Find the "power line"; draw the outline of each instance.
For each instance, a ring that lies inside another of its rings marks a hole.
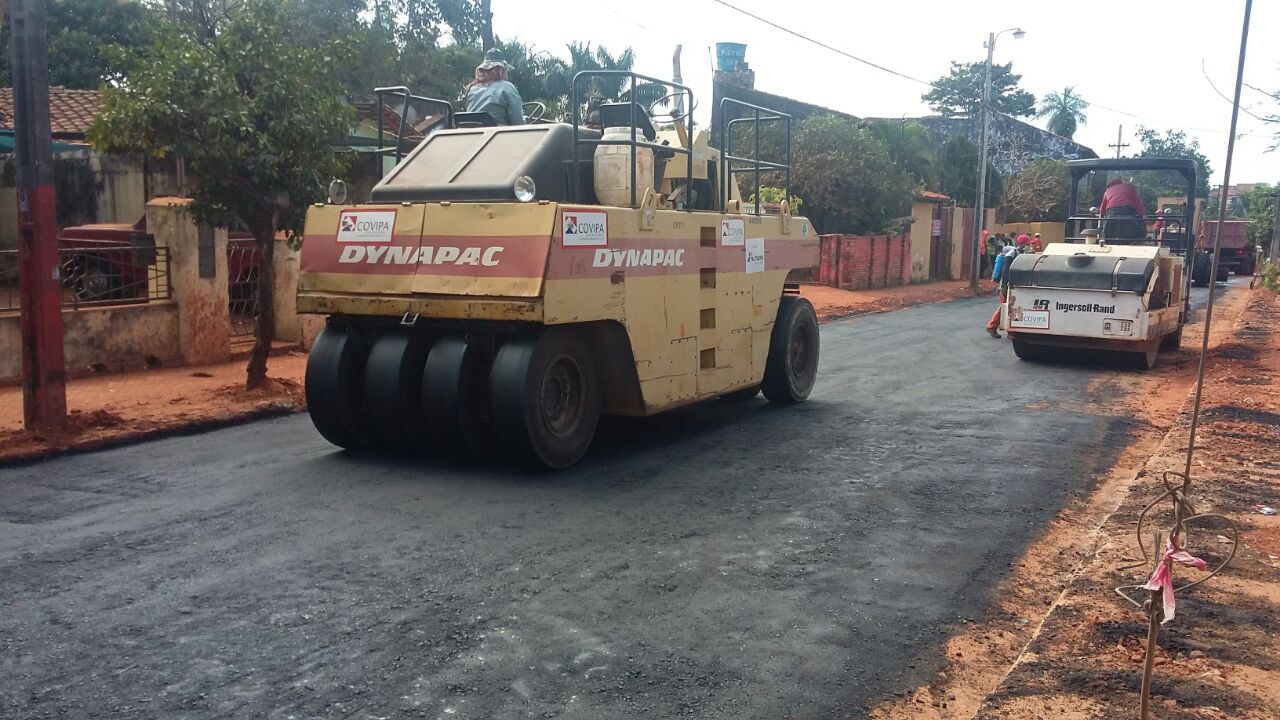
[[[795,37],[828,50],[855,61],[890,74],[922,85],[931,86],[932,84],[915,77],[899,72],[839,49],[796,31],[759,16],[729,3],[724,0],[711,0],[715,3],[756,20]]]
[[[1204,59],[1202,59],[1202,74],[1210,87],[1213,91],[1229,104],[1234,104],[1231,98],[1229,98],[1218,89],[1208,74],[1206,64]],[[1266,122],[1272,122],[1268,118],[1257,115],[1245,107],[1240,106],[1239,110],[1256,119]]]
[[[725,0],[710,0],[717,4],[807,42],[857,62],[907,80],[923,85],[933,87],[931,83],[884,66],[857,56],[738,7]],[[1108,111],[1154,124],[1188,130],[1222,135],[1229,134],[1221,130],[1184,125],[1124,111],[1091,101],[1089,105]],[[1263,118],[1259,118],[1269,122],[1274,122]]]

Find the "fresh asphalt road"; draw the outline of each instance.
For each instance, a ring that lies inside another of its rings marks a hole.
[[[981,330],[993,303],[984,298],[916,308],[824,325],[820,380],[809,403],[790,408],[721,402],[649,419],[609,420],[585,462],[570,471],[530,477],[499,466],[449,466],[353,456],[328,446],[301,415],[0,470],[0,717],[9,718],[463,718],[570,717],[827,718],[862,715],[866,706],[911,687],[940,665],[940,645],[954,624],[982,614],[992,587],[1049,518],[1114,458],[1130,431],[1125,420],[1090,411],[1109,397],[1088,391],[1091,379],[1120,370],[1030,365]]]

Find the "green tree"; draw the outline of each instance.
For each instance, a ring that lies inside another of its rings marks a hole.
[[[1067,86],[1060,92],[1051,92],[1045,95],[1036,114],[1036,118],[1048,118],[1048,130],[1058,135],[1072,139],[1079,126],[1088,122],[1084,111],[1088,108],[1089,103],[1079,96],[1073,86]]]
[[[804,200],[810,216],[821,231],[862,233],[884,231],[893,220],[907,215],[917,183],[910,175],[892,162],[889,149],[875,134],[856,121],[828,114],[809,117],[800,122],[794,137],[792,163],[793,192]]]
[[[204,28],[167,20],[159,30],[153,45],[139,52],[115,52],[126,79],[120,85],[104,87],[102,111],[90,131],[90,140],[99,151],[182,158],[195,183],[190,210],[197,221],[224,228],[244,228],[253,234],[260,255],[256,341],[246,370],[250,388],[266,382],[267,359],[274,334],[273,259],[276,233],[299,236],[308,204],[323,197],[322,183],[342,172],[342,163],[330,148],[343,138],[351,121],[349,108],[341,101],[342,87],[331,69],[349,60],[338,45],[295,45],[288,21],[289,2],[277,0],[247,0]]]
[[[892,160],[915,179],[920,184],[926,187],[936,187],[938,181],[936,149],[935,144],[926,129],[917,122],[904,120],[874,120],[868,122],[868,128],[888,146]]]
[[[949,137],[942,150],[939,168],[939,187],[941,192],[949,196],[959,205],[965,207],[975,207],[977,195],[976,169],[979,162],[979,147],[960,134]],[[1002,177],[989,161],[987,167],[985,208],[998,207],[1003,191]]]
[[[932,89],[921,97],[938,115],[945,117],[978,117],[981,101],[985,62],[967,63],[952,62],[950,74],[932,82]],[[1021,75],[1012,73],[1010,64],[992,66],[991,107],[994,111],[1016,117],[1028,117],[1034,115],[1036,99],[1034,95],[1018,87]]]
[[[1163,134],[1153,129],[1140,126],[1137,130],[1137,137],[1143,148],[1136,157],[1149,158],[1182,158],[1194,160],[1197,166],[1197,183],[1195,191],[1196,197],[1209,197],[1209,179],[1211,171],[1208,159],[1200,150],[1199,140],[1188,139],[1184,131],[1168,130]],[[1135,180],[1143,194],[1144,204],[1151,195],[1149,206],[1154,206],[1154,197],[1161,196],[1178,195],[1185,192],[1185,188],[1172,173],[1147,172],[1136,174]]]
[[[1269,249],[1275,223],[1277,198],[1280,193],[1280,183],[1273,185],[1265,183],[1258,183],[1245,196],[1247,211],[1246,217],[1251,221],[1247,231],[1250,241],[1261,246],[1265,249]]]
[[[111,68],[101,50],[106,45],[142,46],[150,42],[151,14],[141,3],[131,0],[104,2],[100,0],[46,0],[50,84],[79,89],[95,89],[108,78]],[[0,32],[0,85],[10,86],[12,82],[10,31],[6,22]]]

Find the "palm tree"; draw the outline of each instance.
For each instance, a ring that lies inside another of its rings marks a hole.
[[[1074,87],[1068,86],[1060,92],[1051,92],[1044,96],[1036,116],[1040,118],[1049,117],[1048,130],[1071,140],[1078,126],[1088,122],[1084,111],[1090,104],[1079,96],[1075,91]]]

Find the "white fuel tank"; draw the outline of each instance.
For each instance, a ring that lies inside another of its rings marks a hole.
[[[631,159],[632,147],[625,145],[598,145],[594,154],[594,185],[597,198],[601,205],[627,207],[631,206]],[[651,148],[637,147],[636,152],[636,203],[641,202],[646,190],[654,188],[654,154]],[[631,129],[627,127],[610,127],[605,130],[602,140],[631,140]],[[637,139],[644,140],[643,135],[637,132]]]

